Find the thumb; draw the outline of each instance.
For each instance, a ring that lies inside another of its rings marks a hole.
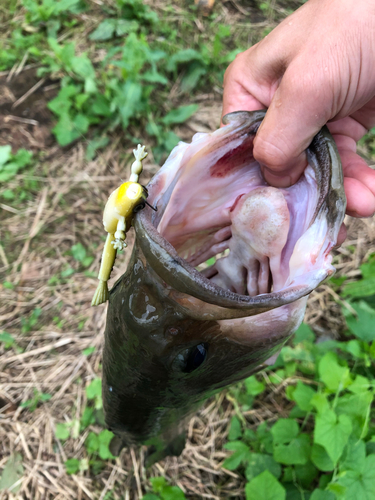
[[[289,66],[272,98],[269,108],[256,136],[254,143],[254,157],[261,165],[265,179],[272,185],[278,187],[286,187],[296,182],[306,167],[307,162],[305,150],[310,144],[314,136],[331,117],[332,111],[331,83],[321,79],[326,76],[320,73],[306,72],[306,64],[299,66],[294,64]]]

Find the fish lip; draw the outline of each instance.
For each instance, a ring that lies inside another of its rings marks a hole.
[[[153,214],[151,209],[147,207],[135,215],[134,221],[137,237],[137,241],[148,262],[158,275],[171,287],[179,292],[187,294],[211,304],[234,309],[242,309],[249,314],[255,314],[289,304],[307,295],[316,288],[318,282],[296,286],[290,285],[284,290],[259,295],[252,297],[235,293],[220,287],[206,278],[177,253],[175,249],[156,229],[153,222]],[[318,164],[325,163],[325,168],[318,168],[323,172],[319,181],[325,186],[319,186],[319,198],[312,222],[322,210],[326,210],[326,215],[329,222],[331,237],[334,232],[333,226],[338,219],[343,219],[346,203],[342,180],[342,171],[340,158],[334,141],[327,127],[323,127],[314,137],[306,153]],[[256,133],[266,113],[266,109],[251,112],[245,111],[234,112],[224,116],[222,121],[225,125],[231,124],[233,133],[240,135]],[[325,280],[333,272],[328,270],[322,270],[319,276],[319,283]],[[158,173],[149,185],[150,193],[155,185]],[[326,166],[330,161],[330,168]],[[226,130],[224,126],[220,131]]]

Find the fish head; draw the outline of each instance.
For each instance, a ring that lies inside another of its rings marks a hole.
[[[307,151],[308,165],[298,182],[289,188],[277,189],[268,185],[252,153],[254,137],[266,112],[235,112],[224,118],[224,127],[210,134],[196,134],[191,144],[180,143],[148,186],[149,200],[158,212],[147,207],[134,217],[136,243],[127,272],[114,286],[110,294],[103,360],[103,398],[106,423],[125,443],[158,443],[159,450],[178,439],[186,419],[205,399],[224,387],[255,373],[277,352],[302,322],[308,294],[334,272],[330,252],[335,243],[346,210],[340,159],[333,141],[327,130],[319,132]]]

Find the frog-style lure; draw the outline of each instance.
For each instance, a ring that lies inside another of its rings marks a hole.
[[[108,235],[104,246],[99,274],[98,275],[99,283],[91,303],[92,307],[98,305],[107,301],[109,295],[107,282],[109,278],[116,258],[117,250],[122,250],[127,246],[125,242],[126,236],[126,232],[130,229],[134,213],[144,208],[147,203],[146,199],[148,195],[146,188],[139,184],[138,180],[143,168],[142,161],[146,158],[148,154],[145,150],[145,146],[138,145],[137,149],[132,151],[136,159],[131,166],[131,173],[129,181],[122,184],[114,191],[110,195],[105,207],[103,215],[103,222],[104,228]]]

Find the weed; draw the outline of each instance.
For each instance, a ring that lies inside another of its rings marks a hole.
[[[2,332],[0,332],[0,341],[3,345],[6,350],[16,345],[16,342],[13,336],[10,334],[4,331]]]
[[[375,393],[375,377],[372,369],[375,335],[373,324],[375,311],[362,301],[351,304],[359,318],[347,313],[348,330],[355,338],[345,342],[330,340],[316,344],[314,333],[304,324],[297,333],[292,346],[284,347],[275,366],[268,370],[274,384],[293,376],[295,382],[286,388],[285,397],[295,404],[287,418],[280,418],[273,425],[261,424],[254,430],[248,427],[246,420],[233,417],[228,436],[230,440],[224,447],[234,453],[223,462],[223,468],[241,471],[248,481],[245,490],[247,498],[268,499],[303,498],[311,493],[311,499],[366,498],[371,496],[375,482],[375,450],[372,444],[375,429],[372,418],[372,404]],[[239,404],[255,404],[253,397],[263,393],[267,388],[258,376],[246,380],[238,389],[237,398]],[[275,373],[280,377],[278,382]],[[247,401],[244,394],[250,397]]]
[[[14,177],[18,172],[31,164],[32,153],[24,149],[19,149],[16,154],[13,155],[11,151],[11,146],[0,146],[0,182],[4,183]]]
[[[42,403],[47,401],[51,399],[51,395],[46,393],[42,393],[35,389],[32,390],[34,394],[32,398],[20,404],[21,407],[27,409],[31,412],[35,411],[39,403]]]
[[[28,318],[21,318],[21,329],[22,333],[27,333],[31,331],[37,324],[38,320],[42,313],[42,309],[40,308],[35,308],[32,312]]]
[[[180,488],[176,486],[169,486],[164,477],[155,477],[150,479],[152,485],[153,493],[148,493],[142,497],[142,500],[187,500],[184,494]]]

